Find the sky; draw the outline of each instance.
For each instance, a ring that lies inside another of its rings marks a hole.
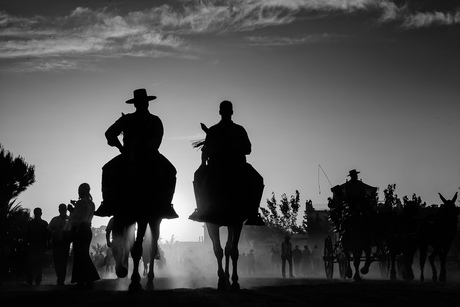
[[[383,200],[383,190],[390,184],[395,184],[398,197],[417,195],[428,204],[440,204],[439,193],[450,199],[460,187],[460,122],[460,2],[455,0],[241,0],[202,1],[174,0],[167,1],[123,0],[0,0],[0,144],[15,156],[20,156],[35,167],[36,182],[18,197],[17,201],[25,208],[41,207],[46,221],[58,214],[58,205],[77,198],[79,183],[89,182],[96,207],[101,203],[101,171],[104,164],[119,153],[116,148],[108,146],[104,134],[108,127],[124,113],[134,112],[133,106],[125,103],[139,87],[158,98],[150,103],[150,112],[161,117],[166,131],[159,151],[175,165],[178,172],[174,206],[180,217],[174,220],[163,220],[160,237],[166,240],[197,241],[203,234],[203,225],[187,219],[196,207],[192,184],[194,173],[200,163],[200,152],[192,147],[191,142],[205,138],[199,123],[210,126],[219,122],[218,105],[224,99],[234,103],[234,121],[245,127],[253,145],[248,160],[264,178],[265,188],[261,206],[274,194],[278,200],[284,193],[289,197],[299,191],[302,205],[311,198],[316,209],[326,209],[331,186],[346,182],[349,170],[357,168],[363,181],[379,188],[379,197]],[[108,218],[94,217],[93,226],[107,225]]]

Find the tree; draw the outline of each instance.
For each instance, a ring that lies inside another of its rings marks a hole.
[[[410,200],[408,196],[407,195],[402,198],[402,203],[401,201],[395,193],[396,188],[396,184],[389,184],[387,188],[383,191],[384,193],[384,203],[380,206],[383,206],[389,209],[395,209],[399,211],[402,211],[403,206],[406,206],[408,202],[416,203],[415,204],[417,207],[422,208],[426,207],[426,202],[422,202],[421,197],[416,195],[415,192]]]
[[[21,156],[15,158],[10,152],[5,150],[0,143],[0,244],[9,246],[13,254],[12,260],[19,262],[20,257],[18,253],[24,252],[25,248],[24,236],[30,215],[29,209],[23,208],[20,204],[16,204],[17,197],[31,185],[35,182],[35,171],[34,166],[27,164]],[[16,266],[13,262],[12,266]]]
[[[417,194],[413,193],[412,198],[410,201],[407,195],[403,197],[403,201],[405,205],[409,202],[411,201],[415,203],[417,207],[421,208],[425,208],[426,206],[426,202],[422,202],[421,197],[416,195]]]
[[[396,209],[400,210],[401,208],[401,202],[396,193],[395,195],[396,184],[389,184],[387,188],[383,191],[384,195],[384,202],[382,206],[391,210]]]
[[[302,227],[304,233],[308,234],[308,238],[315,240],[319,238],[323,238],[324,236],[332,231],[333,226],[328,218],[322,218],[319,214],[314,208],[311,200],[307,200],[305,204],[305,209],[301,227]]]
[[[12,154],[6,151],[0,143],[0,223],[1,227],[0,232],[0,240],[3,242],[8,241],[8,234],[11,234],[11,227],[15,224],[15,220],[26,212],[28,213],[28,209],[24,209],[19,204],[15,204],[17,196],[24,191],[35,182],[35,169],[33,165],[28,165],[21,156],[14,158]]]
[[[290,199],[287,198],[286,194],[282,194],[281,199],[279,204],[273,192],[271,199],[267,199],[267,208],[260,208],[262,214],[262,218],[265,223],[267,227],[271,228],[276,229],[287,234],[293,234],[304,233],[303,228],[297,225],[297,219],[298,213],[300,206],[300,194],[296,189],[295,196],[291,195]]]

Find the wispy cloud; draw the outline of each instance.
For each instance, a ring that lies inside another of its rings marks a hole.
[[[460,9],[459,11],[446,13],[442,12],[434,12],[418,13],[412,14],[406,17],[403,22],[403,27],[408,28],[418,28],[429,27],[433,25],[445,25],[443,26],[460,25]]]
[[[376,13],[380,15],[378,23],[397,22],[404,28],[416,28],[434,25],[452,25],[460,23],[460,11],[457,6],[442,7],[438,5],[426,6],[421,12],[414,4],[419,2],[412,0],[232,0],[208,0],[176,0],[166,4],[139,11],[134,11],[122,14],[114,9],[93,9],[77,7],[69,14],[56,17],[35,16],[27,18],[9,15],[5,12],[0,12],[0,59],[14,59],[35,57],[41,59],[72,56],[77,62],[78,57],[118,57],[125,56],[148,57],[179,57],[196,58],[201,47],[193,45],[193,35],[217,35],[229,32],[249,32],[257,29],[290,24],[308,14],[327,16],[333,14],[360,13]],[[296,45],[322,41],[332,38],[324,35],[313,35],[304,37],[284,38],[279,37],[267,38],[251,36],[249,42],[255,45]],[[60,70],[74,65],[63,65],[61,60]],[[436,3],[436,0],[427,0],[422,3]],[[48,67],[58,62],[49,61]]]
[[[11,17],[4,13],[0,15],[0,37],[2,41],[0,45],[0,58],[30,57],[40,57],[64,55],[85,55],[90,54],[112,56],[120,56],[130,54],[137,54],[147,56],[155,56],[170,52],[186,50],[188,46],[180,37],[165,33],[129,18],[125,19],[112,13],[103,11],[94,11],[82,8],[77,8],[68,16],[53,19],[49,19],[39,16],[28,19]]]
[[[382,23],[395,22],[399,23],[403,29],[413,29],[424,28],[434,26],[451,26],[460,24],[460,4],[456,1],[443,1],[431,0],[423,1],[405,0],[393,1],[387,0],[381,2],[382,13],[379,21]],[[445,4],[449,2],[449,6]]]
[[[330,42],[340,40],[344,38],[344,36],[340,35],[324,33],[325,34],[311,35],[300,37],[286,37],[274,36],[270,37],[264,36],[251,36],[246,38],[249,44],[255,46],[288,46],[303,45],[315,43],[326,42]]]

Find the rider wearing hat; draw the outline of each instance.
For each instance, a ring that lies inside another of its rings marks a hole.
[[[113,124],[109,127],[105,134],[109,146],[118,147],[121,154],[110,161],[103,168],[102,190],[104,201],[94,215],[109,216],[114,214],[118,207],[125,204],[120,204],[120,198],[127,202],[126,194],[130,194],[133,198],[138,197],[139,200],[150,198],[157,203],[156,212],[160,212],[162,218],[174,218],[178,217],[171,204],[176,184],[176,169],[159,151],[164,132],[163,124],[159,117],[149,112],[149,102],[158,97],[147,95],[146,89],[138,89],[133,92],[134,97],[126,101],[127,104],[133,104],[136,109],[134,113],[124,114]],[[123,143],[117,138],[123,134]],[[162,197],[158,199],[158,192],[162,192]],[[124,193],[122,198],[120,193]]]

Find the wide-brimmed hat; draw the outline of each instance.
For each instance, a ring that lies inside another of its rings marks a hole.
[[[156,96],[148,96],[147,93],[146,89],[137,89],[133,91],[133,96],[135,97],[126,101],[127,104],[133,104],[137,101],[149,101],[153,100],[157,98]]]
[[[353,169],[349,171],[349,175],[347,175],[351,177],[352,175],[356,175],[360,173],[359,171],[356,171],[356,169]]]

